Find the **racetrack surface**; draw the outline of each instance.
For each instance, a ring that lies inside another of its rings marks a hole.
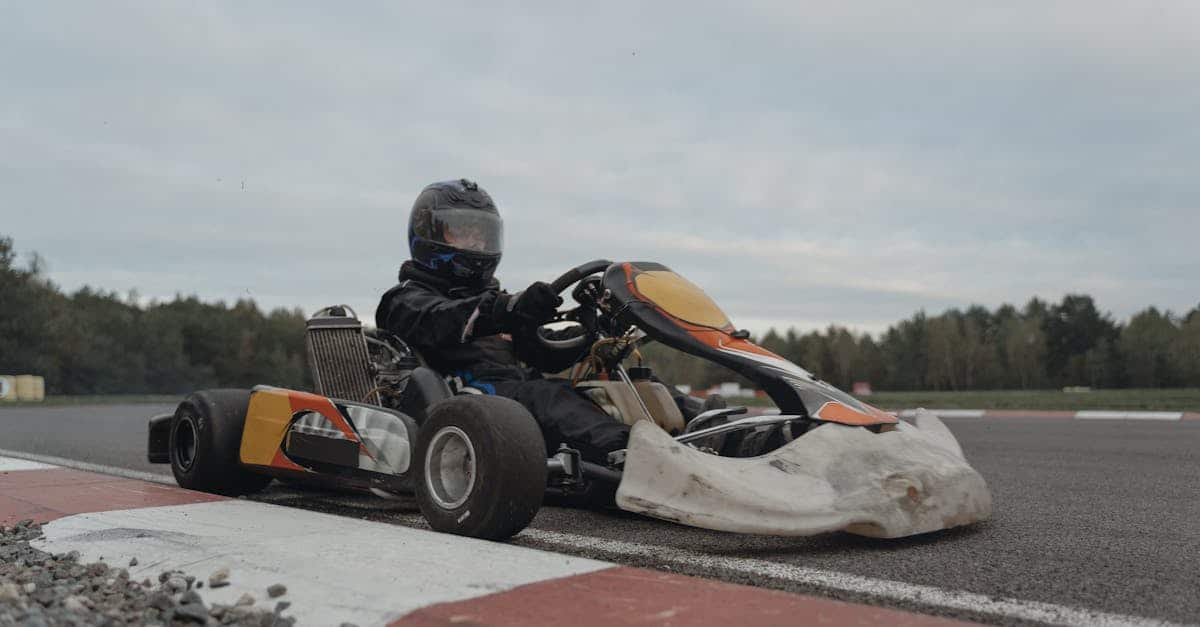
[[[1162,422],[1006,418],[1002,419],[947,419],[972,464],[984,475],[993,491],[995,514],[990,523],[902,540],[871,540],[845,534],[828,534],[807,539],[746,536],[699,530],[624,514],[545,507],[517,543],[625,563],[801,592],[816,592],[850,600],[876,602],[951,616],[1006,623],[1022,622],[1014,616],[985,616],[939,606],[937,599],[880,600],[869,592],[828,589],[788,574],[799,569],[814,569],[939,588],[1184,623],[1200,622],[1200,432],[1200,421]],[[170,405],[0,408],[0,449],[52,456],[169,476],[169,468],[145,463],[146,418]],[[409,525],[421,525],[415,507],[408,501],[387,501],[367,496],[326,494],[277,485],[262,496],[266,501]]]

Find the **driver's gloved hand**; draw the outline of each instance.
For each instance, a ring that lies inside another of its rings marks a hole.
[[[514,294],[498,294],[493,310],[494,318],[502,329],[512,331],[525,326],[542,324],[552,318],[563,301],[547,283],[538,281],[532,284],[526,289]]]

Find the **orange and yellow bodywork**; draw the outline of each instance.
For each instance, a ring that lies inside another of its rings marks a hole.
[[[658,264],[626,262],[612,266],[620,272],[609,285],[627,293],[634,300],[650,307],[654,313],[642,312],[638,321],[645,330],[653,335],[655,330],[667,333],[664,339],[682,350],[698,354],[733,369],[764,386],[785,413],[798,410],[797,401],[803,404],[809,416],[819,420],[857,426],[894,424],[899,421],[894,415],[884,412],[815,379],[811,374],[783,357],[752,342],[738,332],[728,317],[703,290],[683,277]]]
[[[344,416],[328,398],[312,393],[276,388],[261,387],[252,393],[247,413],[240,450],[240,460],[243,464],[268,467],[294,471],[312,472],[288,459],[283,450],[286,434],[294,419],[301,413],[316,412],[329,421],[349,440],[362,446],[360,438]]]

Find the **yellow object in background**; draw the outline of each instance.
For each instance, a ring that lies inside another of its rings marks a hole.
[[[2,375],[0,379],[0,401],[42,401],[45,397],[45,383],[43,377],[32,375]]]

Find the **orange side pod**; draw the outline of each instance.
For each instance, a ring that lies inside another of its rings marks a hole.
[[[288,460],[282,451],[283,439],[295,415],[304,411],[315,411],[327,419],[350,440],[358,443],[359,439],[342,414],[326,397],[310,393],[276,388],[270,388],[253,391],[248,409],[240,449],[240,460],[243,464],[263,466],[302,471],[307,470]]]

